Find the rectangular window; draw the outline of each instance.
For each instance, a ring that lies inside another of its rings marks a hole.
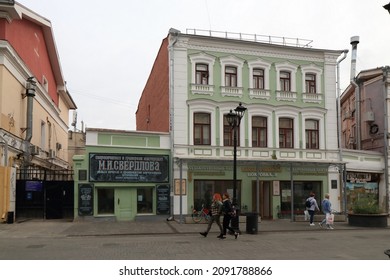
[[[322,188],[322,181],[294,181],[294,187],[293,196],[294,203],[293,207],[294,215],[302,215],[305,209],[304,205],[305,201],[309,196],[311,192],[315,193],[315,198],[321,209],[320,201],[322,201],[321,197],[323,197],[321,192]],[[291,194],[291,181],[280,181],[280,185],[281,209],[281,213],[282,217],[286,218],[291,217],[291,205],[292,199]],[[310,171],[310,167],[307,169]]]
[[[227,119],[227,117],[225,114],[224,119],[224,146],[234,146],[234,130],[230,125]],[[240,146],[240,131],[238,127],[236,127],[237,134],[236,136],[237,142],[237,146]]]
[[[291,91],[291,80],[290,73],[285,71],[281,71],[280,74],[280,89],[281,91],[285,91],[287,92]]]
[[[225,86],[228,87],[237,87],[237,68],[232,66],[226,66],[225,69]]]
[[[306,143],[306,148],[309,149],[319,149],[319,124],[317,120],[306,120],[305,123]]]
[[[316,76],[317,75],[308,73],[308,74],[305,75],[306,89],[306,93],[316,93]]]
[[[199,210],[202,208],[202,205],[207,208],[211,206],[212,201],[212,197],[214,193],[218,193],[222,195],[227,192],[230,194],[230,198],[233,199],[233,192],[232,194],[233,186],[233,181],[229,180],[212,180],[208,181],[198,180],[194,180],[194,189],[193,193],[194,201],[194,209]],[[241,182],[239,179],[237,182],[236,197],[239,205],[241,201]]]
[[[288,118],[280,118],[279,121],[279,147],[282,148],[293,148],[293,120]]]
[[[267,147],[267,117],[253,116],[252,119],[252,147]]]
[[[141,214],[142,213],[153,213],[153,188],[150,188],[146,187],[144,188],[138,188],[137,191],[137,213]]]
[[[196,84],[200,84],[207,85],[209,84],[208,79],[209,76],[208,65],[206,64],[197,63],[196,66]]]
[[[206,113],[194,113],[194,145],[210,145],[211,143],[211,136],[210,138],[211,131],[211,127],[210,114]]]
[[[259,68],[255,68],[254,70],[253,68],[253,88],[256,89],[264,89],[264,70]]]
[[[40,141],[41,139],[40,147],[45,150],[46,150],[46,142],[47,144],[46,140],[47,136],[46,127],[46,123],[43,121],[41,121],[41,137]]]
[[[97,191],[98,202],[97,208],[98,206],[98,214],[101,215],[110,214],[114,214],[114,189],[102,188],[98,188]]]

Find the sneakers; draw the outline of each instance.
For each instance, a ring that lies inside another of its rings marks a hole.
[[[329,225],[327,228],[328,229],[333,230],[334,228],[333,227]]]
[[[237,239],[239,235],[238,231],[237,233],[236,231],[235,233],[234,236],[235,234],[235,239]]]
[[[322,229],[323,228],[322,223],[319,223],[319,225]]]
[[[201,235],[205,237],[207,237],[207,234],[209,233],[205,232],[200,232]]]
[[[315,224],[314,223],[310,223],[310,226],[315,226]]]
[[[218,236],[219,239],[226,239],[226,237],[222,235]]]

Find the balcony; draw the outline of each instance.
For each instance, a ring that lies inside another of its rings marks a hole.
[[[239,97],[241,98],[243,94],[243,88],[239,87],[223,87],[222,85],[221,90],[222,97],[223,96],[228,96]]]
[[[269,100],[270,98],[270,90],[262,89],[249,89],[249,97],[252,99],[258,99]]]
[[[304,93],[302,94],[303,102],[306,103],[321,103],[323,99],[322,94],[316,93]]]
[[[212,96],[214,93],[214,87],[213,85],[201,84],[191,84],[191,93],[195,95],[196,94],[203,95],[207,95]]]
[[[286,101],[295,102],[297,99],[297,94],[296,92],[284,91],[276,91],[276,99],[279,101]]]

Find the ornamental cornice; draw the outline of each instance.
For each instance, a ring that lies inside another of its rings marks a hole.
[[[327,62],[331,62],[333,59],[335,64],[338,55],[333,55],[329,54],[326,56],[320,53],[316,56],[310,54],[310,49],[295,50],[292,52],[288,52],[288,50],[280,51],[271,50],[270,47],[263,47],[257,48],[260,50],[250,49],[239,49],[231,47],[225,46],[216,46],[201,44],[188,43],[186,47],[189,49],[193,49],[198,50],[205,52],[214,52],[227,53],[237,55],[249,55],[259,57],[282,58],[288,60],[298,60],[314,62],[324,62],[324,56],[327,60]],[[302,52],[302,55],[294,54],[298,52]],[[279,45],[276,49],[282,49]]]

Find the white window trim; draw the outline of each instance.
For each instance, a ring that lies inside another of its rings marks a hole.
[[[249,147],[252,147],[252,117],[255,116],[266,117],[267,119],[267,148],[273,147],[272,142],[272,138],[273,132],[272,130],[273,126],[272,121],[272,117],[273,109],[269,108],[261,107],[263,108],[259,108],[248,110],[248,120],[249,134],[248,139],[250,139],[249,142]],[[260,147],[255,147],[258,148]]]
[[[208,82],[209,85],[213,85],[213,80],[214,82],[213,75],[213,70],[215,62],[215,57],[212,56],[204,53],[199,53],[197,54],[191,55],[189,56],[191,63],[192,75],[191,79],[191,83],[194,84],[196,83],[196,64],[199,63],[207,64],[208,66],[209,77]]]
[[[253,72],[254,68],[259,68],[264,69],[264,88],[265,90],[269,90],[270,89],[269,80],[269,73],[271,65],[270,63],[265,62],[260,59],[257,60],[248,62],[249,70],[249,88],[253,88]]]
[[[282,118],[286,118],[293,119],[293,125],[294,139],[293,148],[285,148],[288,149],[299,149],[299,144],[298,146],[299,140],[299,124],[298,119],[299,113],[294,110],[283,110],[283,112],[277,113],[276,114],[275,130],[275,134],[276,142],[275,143],[277,148],[281,148],[279,146],[279,119]]]
[[[276,64],[275,65],[275,66],[277,74],[277,80],[276,78],[277,84],[277,91],[279,91],[281,90],[280,85],[280,73],[281,71],[285,71],[290,72],[291,76],[290,77],[291,86],[290,91],[292,92],[296,92],[296,78],[297,66],[287,62],[282,63]]]
[[[302,127],[303,125],[302,132],[302,142],[304,146],[303,148],[306,149],[306,120],[310,119],[319,121],[319,149],[325,149],[325,138],[324,140],[325,135],[324,130],[325,132],[325,125],[323,112],[321,112],[310,110],[310,112],[303,112],[302,115]]]
[[[322,69],[317,66],[313,64],[309,65],[303,66],[301,66],[302,76],[302,89],[305,94],[307,92],[306,87],[306,74],[311,73],[315,74],[316,76],[316,92],[317,94],[321,94],[322,93],[321,90],[322,79],[321,79],[323,71],[322,70]]]
[[[215,134],[215,120],[216,116],[215,109],[216,109],[215,104],[211,104],[204,102],[200,103],[194,104],[189,108],[190,115],[189,116],[189,123],[191,127],[189,130],[189,141],[190,145],[194,145],[194,113],[209,113],[210,115],[210,138],[211,142],[210,146],[214,146],[216,145]]]
[[[221,70],[221,83],[223,87],[226,87],[225,80],[225,67],[228,66],[233,66],[237,67],[237,87],[242,87],[242,69],[244,64],[244,60],[238,58],[234,56],[227,56],[229,57],[220,58]]]

